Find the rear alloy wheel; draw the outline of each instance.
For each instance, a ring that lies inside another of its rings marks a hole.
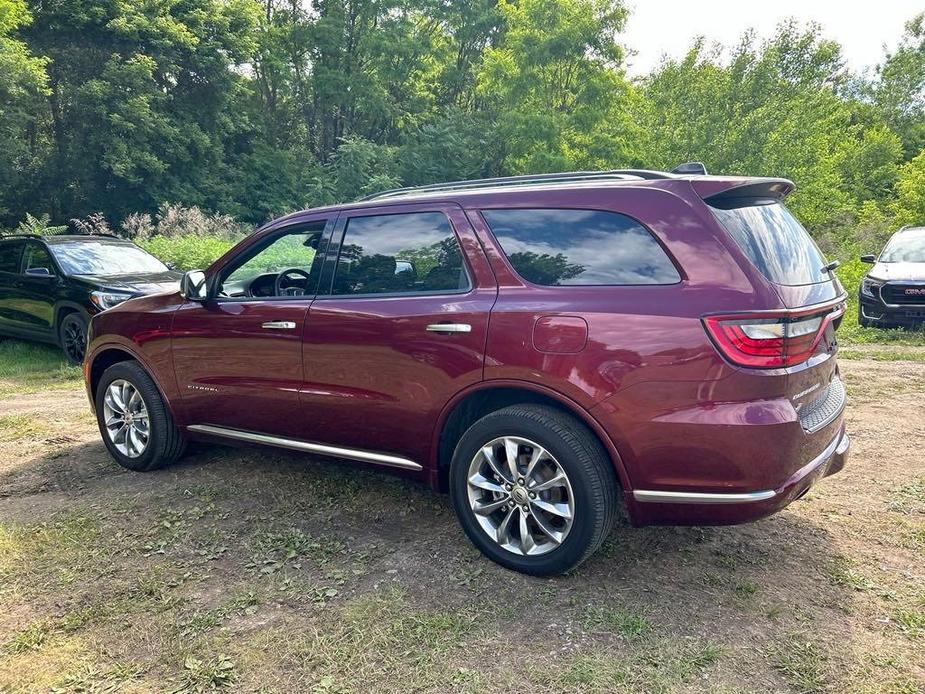
[[[176,460],[183,452],[184,442],[156,385],[146,371],[136,361],[124,361],[113,365],[104,372],[96,390],[95,401],[99,429],[107,449],[119,464],[134,471],[148,471],[160,468]]]
[[[60,345],[68,362],[73,365],[82,364],[86,353],[87,331],[88,322],[80,313],[73,312],[67,314],[61,319],[58,330]]]
[[[479,524],[488,536],[507,551],[524,556],[535,556],[548,553],[562,544],[571,529],[574,515],[574,496],[568,476],[555,458],[538,443],[519,437],[500,437],[489,442],[472,458],[467,477],[469,505]]]
[[[617,484],[609,457],[597,439],[584,425],[568,415],[553,408],[537,405],[515,405],[489,414],[472,425],[459,441],[450,468],[451,495],[456,513],[468,537],[490,559],[508,568],[534,575],[549,575],[563,573],[577,566],[598,548],[612,528],[617,508]]]

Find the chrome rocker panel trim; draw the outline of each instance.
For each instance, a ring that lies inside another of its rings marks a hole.
[[[399,456],[309,442],[246,431],[211,425],[190,425],[186,428],[192,432],[227,438],[252,443],[267,445],[299,451],[324,455],[410,470],[419,471],[423,469],[421,465],[409,459]]]
[[[765,490],[743,493],[704,493],[649,490],[633,490],[633,496],[636,501],[644,503],[717,504],[749,503],[763,501],[773,498],[778,494],[776,490]],[[836,454],[843,453],[848,447],[850,440],[847,432],[841,431],[826,447],[823,452],[800,470],[796,473],[802,478],[810,474],[817,468],[826,463]]]

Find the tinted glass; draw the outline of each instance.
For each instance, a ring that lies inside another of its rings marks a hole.
[[[882,262],[890,263],[899,262],[925,263],[925,230],[905,231],[891,239],[883,251],[879,259]]]
[[[446,217],[441,213],[413,213],[350,218],[338,258],[332,293],[340,295],[392,293],[432,293],[466,291],[469,286],[458,241]]]
[[[22,264],[23,272],[45,269],[49,275],[54,274],[54,266],[47,250],[42,246],[36,243],[29,243],[26,246]]]
[[[801,285],[831,281],[831,276],[823,270],[827,262],[809,234],[787,208],[777,202],[757,201],[728,209],[712,208],[714,214],[745,254],[770,281],[784,285]]]
[[[20,269],[20,261],[23,242],[0,241],[0,272],[18,273]]]
[[[84,240],[71,243],[54,243],[50,250],[66,275],[90,275],[113,276],[125,274],[166,272],[168,268],[160,261],[140,248],[128,243],[115,243],[102,241]]]
[[[541,285],[625,285],[670,284],[680,281],[678,272],[661,247],[646,229],[627,216],[611,212],[586,210],[544,209],[513,209],[509,210],[486,210],[482,213],[515,270],[526,280]]]

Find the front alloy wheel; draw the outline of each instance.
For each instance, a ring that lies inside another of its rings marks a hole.
[[[143,454],[147,447],[150,435],[148,410],[143,398],[133,384],[123,379],[116,379],[108,386],[103,402],[103,413],[107,434],[114,447],[121,453],[130,458],[136,458]]]
[[[148,471],[160,468],[176,460],[183,453],[184,441],[158,388],[151,377],[137,361],[129,360],[114,364],[105,370],[96,386],[95,406],[99,429],[105,446],[116,461],[125,468],[137,471]]]
[[[562,544],[571,529],[574,515],[574,496],[568,476],[555,458],[539,444],[526,438],[508,436],[494,439],[481,448],[471,461],[467,480],[469,504],[479,524],[490,539],[509,552],[522,555],[539,555],[546,554]]]

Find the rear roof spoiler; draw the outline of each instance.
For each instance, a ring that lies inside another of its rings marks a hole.
[[[792,191],[795,186],[791,180],[780,178],[755,178],[710,177],[701,179],[693,179],[691,183],[698,195],[710,204],[730,203],[747,198],[769,198],[782,199]]]

